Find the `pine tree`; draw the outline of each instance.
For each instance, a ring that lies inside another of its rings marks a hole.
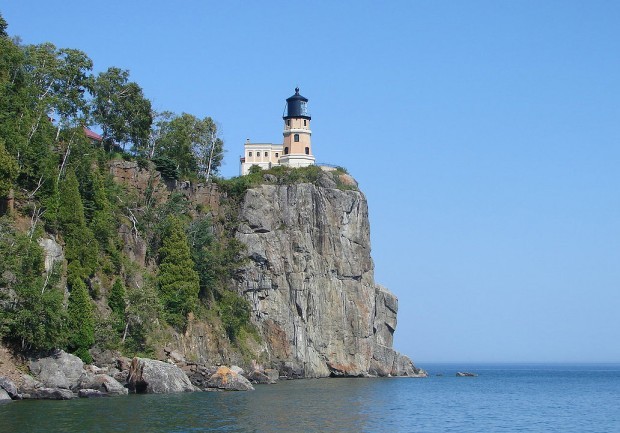
[[[112,316],[115,329],[119,331],[124,331],[126,322],[125,318],[126,302],[126,292],[125,287],[121,279],[116,279],[112,287],[108,300],[108,305],[112,311]]]
[[[86,363],[93,362],[88,350],[94,343],[94,322],[93,307],[85,284],[80,278],[73,278],[70,285],[71,289],[69,298],[68,313],[69,335],[69,348]]]
[[[92,174],[92,193],[94,209],[90,225],[95,237],[104,250],[108,247],[114,228],[112,217],[111,206],[107,196],[102,176],[96,169]]]
[[[17,177],[19,171],[17,163],[13,157],[7,152],[4,144],[4,140],[0,137],[0,199],[1,199],[7,196],[13,187],[13,184]]]
[[[81,197],[79,191],[79,187],[77,179],[73,170],[69,169],[63,182],[60,189],[59,202],[58,222],[66,243],[66,257],[69,263],[68,268],[70,276],[83,279],[89,277],[95,270],[97,265],[98,247],[97,243],[91,230],[86,226],[84,214],[84,209]]]
[[[160,298],[163,304],[165,317],[169,323],[179,329],[183,329],[187,323],[187,314],[195,309],[198,301],[199,285],[199,277],[195,270],[188,243],[187,237],[180,219],[174,216],[169,216],[165,222],[165,227],[163,235],[162,246],[159,251],[159,261],[158,286]]]

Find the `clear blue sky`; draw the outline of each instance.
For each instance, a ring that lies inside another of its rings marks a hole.
[[[369,201],[376,280],[391,289],[401,300],[395,346],[421,364],[425,361],[620,361],[620,50],[620,1],[377,1],[257,2],[225,1],[107,1],[103,2],[4,0],[0,10],[9,24],[9,34],[22,36],[24,43],[54,42],[59,47],[79,48],[91,56],[98,71],[113,65],[128,69],[157,109],[214,117],[221,126],[227,150],[223,175],[236,176],[243,140],[280,142],[284,101],[298,85],[308,99],[313,121],[313,149],[318,161],[344,165],[358,180]]]

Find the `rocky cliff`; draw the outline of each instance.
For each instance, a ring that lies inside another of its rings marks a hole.
[[[252,308],[252,319],[262,337],[262,344],[250,341],[249,352],[267,366],[277,368],[282,375],[292,377],[424,375],[408,358],[394,351],[392,346],[397,320],[398,300],[391,292],[375,283],[370,248],[370,231],[366,198],[355,187],[355,182],[349,175],[322,172],[314,183],[290,183],[269,174],[264,175],[264,184],[248,189],[236,205],[232,206],[214,184],[192,185],[185,183],[165,184],[158,173],[140,169],[135,163],[119,161],[111,166],[111,175],[139,197],[151,188],[156,199],[163,201],[173,192],[181,192],[192,203],[191,208],[202,207],[209,210],[214,220],[227,219],[225,212],[234,212],[239,223],[235,230],[237,239],[247,246],[249,260],[231,286],[249,301]],[[172,350],[177,350],[189,359],[211,364],[222,363],[245,364],[248,354],[243,355],[227,340],[213,323],[191,319],[185,334],[176,334],[165,344]],[[129,223],[121,225],[125,253],[139,266],[145,266],[146,244]]]
[[[364,195],[358,191],[337,189],[331,182],[318,182],[326,187],[309,184],[277,185],[263,185],[248,190],[241,203],[237,238],[246,245],[250,260],[240,275],[237,288],[251,303],[255,321],[263,336],[267,358],[285,374],[295,377],[416,375],[423,374],[410,360],[392,349],[398,303],[397,298],[386,289],[375,283],[370,248],[368,208]]]

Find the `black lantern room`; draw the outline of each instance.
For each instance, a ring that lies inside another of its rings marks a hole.
[[[284,114],[283,119],[297,118],[301,118],[310,120],[311,118],[308,112],[307,105],[308,99],[299,94],[299,88],[297,87],[294,95],[286,99],[286,106]]]

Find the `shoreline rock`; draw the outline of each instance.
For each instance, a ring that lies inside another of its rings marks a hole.
[[[145,358],[140,358],[134,357],[131,363],[127,380],[128,387],[131,392],[138,393],[167,393],[192,392],[197,390],[188,377],[180,368],[173,364]]]
[[[477,377],[478,375],[474,373],[470,372],[457,372],[456,375],[456,377]]]
[[[209,379],[207,382],[207,387],[220,390],[233,391],[247,391],[254,390],[254,388],[248,379],[230,368],[221,365],[217,370]]]

